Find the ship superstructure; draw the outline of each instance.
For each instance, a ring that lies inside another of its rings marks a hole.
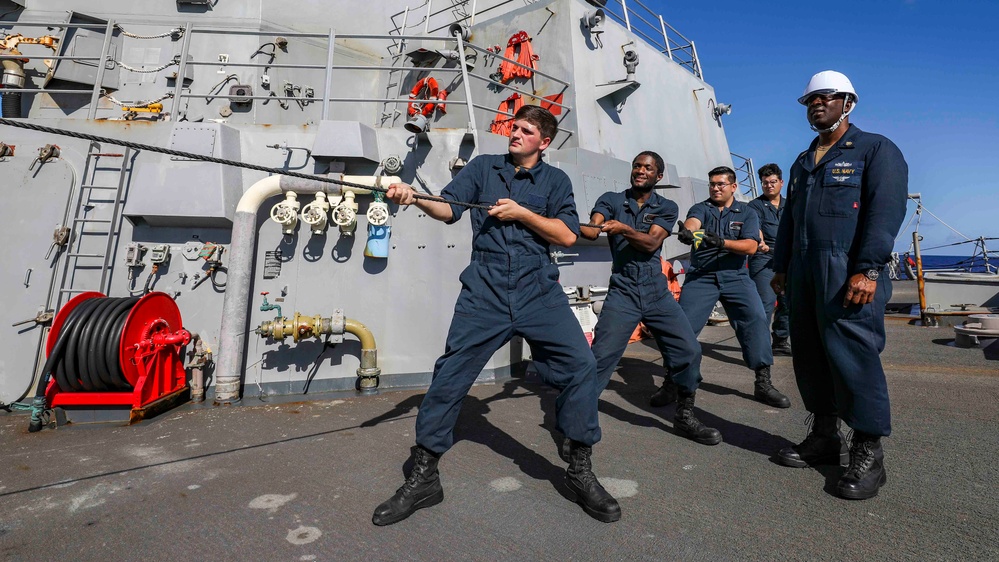
[[[46,323],[72,297],[91,290],[119,298],[157,290],[174,298],[185,324],[213,354],[216,368],[208,371],[208,397],[232,403],[244,395],[292,394],[426,384],[443,343],[470,249],[468,219],[450,227],[422,215],[417,208],[395,208],[362,184],[382,188],[395,176],[433,196],[476,154],[506,152],[505,122],[520,103],[541,104],[556,113],[561,128],[545,158],[572,178],[578,210],[585,220],[600,193],[627,188],[631,157],[643,150],[656,150],[667,162],[661,193],[677,202],[682,213],[706,193],[708,169],[733,163],[722,124],[727,109],[704,78],[694,44],[637,1],[383,0],[362,4],[344,1],[247,2],[178,0],[174,3],[110,0],[99,3],[50,0],[18,2],[3,22],[3,118],[215,159],[216,163],[36,130],[0,127],[0,162],[7,200],[2,210],[5,312],[8,328],[0,364],[0,402],[11,403],[32,393],[45,358]],[[585,313],[609,274],[609,252],[603,239],[554,251],[563,284]],[[530,358],[527,347],[516,340],[494,355],[481,378],[505,377]],[[355,187],[246,169],[220,161],[245,163],[344,182]],[[677,256],[686,249],[669,238],[664,255]],[[735,166],[752,178],[752,162],[736,158]]]

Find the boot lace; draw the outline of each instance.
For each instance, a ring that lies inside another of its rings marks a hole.
[[[580,447],[572,452],[573,458],[572,472],[574,477],[584,488],[588,488],[598,483],[596,476],[592,471],[591,455],[592,451],[588,448]]]
[[[805,419],[804,424],[806,428],[806,436],[800,445],[803,446],[812,444],[820,438],[814,426],[815,420],[815,416],[813,413],[809,412]]]
[[[858,479],[862,477],[871,467],[875,459],[874,448],[872,444],[868,442],[855,442],[852,443],[850,451],[850,463],[844,475]]]
[[[421,453],[417,453],[416,462],[410,474],[404,483],[396,492],[400,494],[408,495],[418,488],[421,482],[427,475],[429,468],[427,465],[428,459],[422,456]]]

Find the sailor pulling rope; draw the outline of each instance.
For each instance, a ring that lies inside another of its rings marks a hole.
[[[389,189],[375,186],[364,185],[326,177],[300,173],[269,167],[170,149],[112,138],[50,127],[0,117],[0,124],[18,128],[59,135],[91,141],[111,144],[134,149],[160,153],[183,158],[221,164],[279,175],[315,180],[328,183],[386,193]],[[489,210],[492,206],[451,200],[440,197],[418,194],[414,194],[415,198],[430,201],[443,202],[470,208]],[[580,226],[598,227],[596,225],[584,224]]]

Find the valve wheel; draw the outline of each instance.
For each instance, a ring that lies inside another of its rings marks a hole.
[[[388,220],[389,216],[386,208],[382,205],[373,205],[367,210],[367,218],[370,224],[377,226],[384,225]]]
[[[356,222],[356,212],[348,207],[343,206],[339,206],[334,210],[333,217],[333,222],[339,226],[346,226]]]
[[[270,214],[271,219],[281,224],[286,224],[290,223],[295,212],[291,207],[283,203],[280,203],[272,207]]]
[[[322,221],[324,214],[323,210],[310,204],[302,214],[302,221],[308,224],[313,225],[320,223]]]

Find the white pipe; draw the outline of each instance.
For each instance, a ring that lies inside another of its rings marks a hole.
[[[345,189],[362,195],[371,191],[360,188],[343,188],[339,185],[316,180],[282,176],[269,176],[253,184],[240,199],[233,219],[232,240],[229,251],[228,275],[223,307],[222,323],[220,331],[218,357],[216,365],[215,402],[223,404],[238,402],[240,395],[248,321],[248,310],[256,247],[257,231],[256,227],[258,211],[265,201],[290,190],[300,194],[324,192],[328,195],[339,195]],[[341,176],[337,179],[347,182],[387,188],[389,184],[402,182],[397,176]]]

